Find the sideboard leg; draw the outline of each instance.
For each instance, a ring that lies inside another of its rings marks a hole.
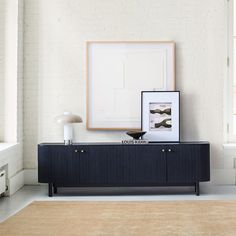
[[[51,197],[53,196],[53,184],[52,183],[48,183],[48,196]]]
[[[199,182],[196,182],[195,184],[195,188],[196,196],[199,196],[200,194],[200,187]]]
[[[57,194],[57,187],[55,183],[53,185],[54,194]]]

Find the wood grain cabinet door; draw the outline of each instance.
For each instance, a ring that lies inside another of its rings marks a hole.
[[[114,145],[93,145],[89,146],[88,155],[81,156],[80,161],[80,181],[81,185],[92,186],[119,186],[123,183],[123,179],[122,175],[123,171],[122,165],[123,166],[122,160],[123,154],[122,148],[118,146]]]
[[[167,182],[170,184],[180,183],[184,184],[193,183],[198,179],[198,171],[199,167],[198,164],[199,154],[199,150],[200,150],[198,145],[191,145],[187,144],[189,145],[168,145],[167,150],[166,148],[167,166]]]
[[[80,181],[79,175],[80,161],[80,155],[79,151],[77,147],[72,145],[70,146],[58,146],[60,145],[51,147],[51,152],[52,164],[51,168],[52,176],[52,182],[57,184],[59,187],[60,185],[67,186],[71,186],[78,185]]]
[[[166,159],[164,149],[166,148],[162,145],[152,145],[154,146],[148,145],[138,145],[134,146],[125,147],[124,156],[124,175],[125,183],[128,184],[140,186],[149,186],[166,183]]]
[[[38,149],[38,181],[41,183],[47,183],[51,182],[51,177],[52,179],[51,172],[51,161],[50,148],[47,146],[40,146],[39,144]]]
[[[161,183],[162,184],[166,183],[166,159],[165,154],[163,151],[163,147],[158,145],[153,146],[139,145],[141,146],[133,145],[126,145],[122,146],[114,145],[94,145],[88,147],[88,155],[81,155],[80,160],[80,186],[91,186],[151,186]]]
[[[96,146],[89,146],[88,148],[87,155],[81,155],[80,158],[80,169],[79,167],[80,175],[80,185],[83,186],[96,186],[99,184],[105,183],[106,177],[106,156],[104,155],[105,149],[102,148],[102,146],[98,146],[94,145]]]

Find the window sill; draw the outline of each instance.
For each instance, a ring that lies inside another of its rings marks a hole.
[[[236,143],[227,143],[223,144],[223,149],[226,150],[236,150]]]
[[[17,143],[0,143],[0,152],[4,151],[17,145],[19,144]]]
[[[8,152],[15,148],[20,144],[16,143],[0,143],[0,161],[4,160],[5,159],[7,155],[4,155]]]

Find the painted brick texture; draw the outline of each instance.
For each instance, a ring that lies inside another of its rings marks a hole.
[[[223,164],[222,152],[223,134],[222,124],[223,102],[223,82],[226,75],[225,61],[226,57],[226,23],[227,5],[225,0],[180,0],[176,1],[170,0],[65,0],[25,0],[24,50],[24,168],[37,168],[37,142],[55,142],[63,140],[62,128],[54,122],[54,117],[65,111],[71,111],[80,115],[86,120],[86,40],[174,40],[176,44],[176,79],[177,89],[181,91],[181,140],[207,140],[211,142],[212,168],[221,168]],[[98,132],[86,131],[85,123],[75,125],[75,141],[118,141],[126,137],[124,132]]]

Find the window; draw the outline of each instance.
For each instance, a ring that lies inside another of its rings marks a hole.
[[[17,99],[17,95],[18,63],[18,10],[18,1],[0,1],[0,142],[17,142],[17,110],[18,106]]]
[[[227,22],[228,32],[228,42],[227,49],[228,53],[227,64],[228,68],[227,73],[227,82],[225,86],[226,95],[227,111],[226,125],[227,137],[227,141],[230,142],[236,142],[236,60],[234,59],[236,55],[236,0],[229,0],[228,3],[228,18]]]

